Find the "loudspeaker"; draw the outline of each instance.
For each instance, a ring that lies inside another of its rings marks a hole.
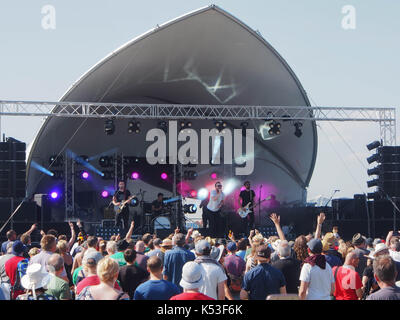
[[[341,199],[333,199],[332,202],[333,214],[338,220],[347,219],[352,219],[355,209],[355,200],[353,199],[343,199],[339,198]]]
[[[367,219],[366,204],[366,196],[363,194],[355,194],[354,197],[354,211],[353,215],[351,219]]]
[[[18,222],[27,222],[32,223],[39,222],[40,220],[38,213],[38,208],[35,201],[24,201],[19,209],[15,214],[13,218],[13,221]],[[16,203],[15,206],[17,205]]]
[[[375,200],[373,206],[375,220],[388,219],[393,219],[393,206],[391,202],[387,200]],[[400,204],[400,202],[397,202],[398,207]]]
[[[34,200],[37,206],[38,216],[38,221],[48,222],[51,221],[51,215],[52,217],[51,211],[52,203],[48,197],[48,195],[42,194],[35,194],[34,196]]]

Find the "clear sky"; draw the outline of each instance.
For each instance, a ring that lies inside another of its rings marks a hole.
[[[254,29],[259,30],[262,35],[285,59],[299,78],[313,104],[324,106],[398,106],[400,101],[399,84],[400,65],[398,61],[400,54],[400,2],[392,0],[266,0],[250,1],[227,0],[213,2],[234,15]],[[207,1],[161,0],[146,1],[124,0],[46,0],[1,0],[0,8],[0,100],[58,100],[73,82],[102,58],[131,39],[162,23],[193,10],[211,4]],[[310,198],[319,195],[330,196],[333,190],[340,189],[339,197],[351,197],[356,193],[368,192],[365,158],[371,154],[364,145],[379,138],[379,128],[377,124],[365,123],[319,123],[319,146],[317,162],[308,192]],[[30,144],[43,120],[35,118],[3,118],[1,122],[1,132]],[[42,26],[42,7],[51,4],[56,12],[56,30],[45,30]],[[345,30],[342,26],[342,7],[352,5],[356,11],[356,29]]]

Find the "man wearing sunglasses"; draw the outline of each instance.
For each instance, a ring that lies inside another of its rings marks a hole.
[[[223,232],[223,219],[221,215],[221,209],[223,205],[225,197],[224,193],[222,191],[222,185],[219,181],[215,183],[215,190],[211,190],[210,197],[206,210],[208,210],[210,234],[211,237],[221,237]]]

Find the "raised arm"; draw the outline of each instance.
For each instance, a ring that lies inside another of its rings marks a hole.
[[[71,222],[69,222],[70,229],[71,233],[71,237],[68,243],[68,250],[69,252],[75,242],[76,238],[76,234],[73,223]]]
[[[190,238],[193,231],[193,227],[189,229],[185,238],[185,242],[188,243],[189,239]]]
[[[280,225],[280,216],[275,213],[272,213],[270,216],[270,218],[273,222],[275,226],[279,237],[281,241],[282,241],[286,240],[285,236]]]
[[[385,242],[388,247],[390,245],[390,241],[393,236],[393,231],[389,231],[386,238],[386,242]]]
[[[36,229],[37,225],[36,223],[32,225],[29,230],[24,233],[24,235],[28,235],[30,236],[32,232]]]
[[[317,225],[315,233],[315,237],[316,239],[320,239],[322,230],[322,225],[325,219],[325,214],[321,212],[319,216],[317,218]]]
[[[130,241],[133,233],[134,227],[134,221],[132,221],[129,229],[126,235],[125,239],[128,243],[129,239]]]

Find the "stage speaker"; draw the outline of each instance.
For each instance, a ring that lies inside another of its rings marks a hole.
[[[13,218],[14,223],[15,222],[28,222],[33,224],[33,223],[41,221],[40,220],[39,216],[38,218],[38,213],[37,206],[35,201],[24,201],[19,209],[15,214]],[[15,206],[19,205],[16,202]]]
[[[13,211],[13,200],[9,198],[0,198],[0,221],[4,222],[8,220]]]
[[[35,194],[34,196],[34,200],[37,206],[38,216],[38,221],[48,222],[52,220],[51,218],[52,214],[51,215],[52,208],[52,203],[51,201],[48,197],[48,195],[42,194]]]
[[[333,199],[332,201],[333,215],[338,220],[348,219],[352,219],[355,209],[355,200],[353,199],[346,199],[340,198],[338,199]]]
[[[393,219],[393,206],[391,202],[387,200],[375,200],[373,206],[375,220],[389,219]],[[398,201],[397,200],[397,204],[399,207],[400,203],[399,201]]]
[[[351,219],[367,219],[366,197],[364,194],[355,194],[354,197],[354,213]]]

